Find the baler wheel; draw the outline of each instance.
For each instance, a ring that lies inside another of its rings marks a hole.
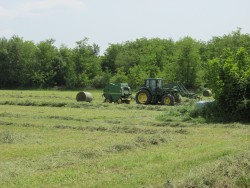
[[[111,103],[113,102],[109,99],[107,98],[103,101],[107,103]]]

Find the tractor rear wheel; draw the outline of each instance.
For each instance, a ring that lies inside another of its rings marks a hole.
[[[140,90],[136,95],[135,97],[137,105],[138,104],[144,104],[146,105],[150,103],[151,101],[151,94],[146,90]]]
[[[161,104],[164,105],[173,106],[174,104],[174,97],[172,95],[168,94],[164,95],[163,95],[161,99]]]

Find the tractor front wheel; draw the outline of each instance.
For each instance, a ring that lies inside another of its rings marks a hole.
[[[161,99],[161,104],[164,105],[173,106],[174,104],[174,97],[172,95],[168,94],[167,95],[163,95]]]
[[[139,91],[136,95],[135,100],[136,98],[136,103],[139,104],[144,104],[146,105],[150,103],[151,101],[151,94],[146,90],[143,90]]]

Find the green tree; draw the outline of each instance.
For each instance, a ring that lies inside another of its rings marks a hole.
[[[216,58],[208,62],[208,71],[207,75],[209,78],[209,85],[212,89],[216,100],[216,103],[219,107],[221,111],[231,115],[226,118],[234,118],[237,120],[250,120],[249,113],[250,115],[250,57],[247,52],[245,48],[240,48],[237,52],[233,52],[229,49],[225,50],[223,54],[220,58]]]
[[[8,40],[5,38],[1,38],[0,41],[0,88],[2,87],[6,87],[9,83],[10,78],[11,66],[9,62],[8,53]]]
[[[176,51],[176,67],[174,71],[176,75],[176,80],[178,80],[188,87],[189,88],[193,88],[197,87],[198,80],[200,79],[198,76],[198,72],[201,71],[201,60],[199,52],[199,43],[190,37],[185,37],[177,42],[176,45],[177,50]]]
[[[108,71],[112,73],[113,74],[115,74],[117,72],[116,59],[118,55],[121,51],[122,47],[122,45],[118,44],[110,44],[110,45],[106,50],[104,54],[105,55],[101,57],[101,63],[102,71]]]
[[[6,77],[2,79],[4,80],[4,86],[11,87],[15,87],[19,85],[20,83],[19,77],[21,73],[22,63],[23,63],[21,55],[21,50],[23,42],[22,38],[20,38],[17,36],[13,36],[9,41],[2,39],[2,45],[3,49],[1,49],[2,61],[2,67],[1,65],[3,75],[0,77]]]
[[[20,86],[25,87],[29,87],[33,86],[33,82],[32,77],[34,74],[36,62],[36,58],[37,48],[35,44],[31,41],[24,41],[22,45],[21,52],[21,58],[22,64],[20,68],[20,75],[19,73],[18,78],[20,81]]]
[[[65,86],[68,88],[74,88],[76,85],[76,78],[75,65],[73,59],[73,55],[72,50],[67,47],[63,45],[64,46],[61,46],[59,50],[60,56],[62,63],[65,68],[62,72],[65,80]]]
[[[224,49],[229,49],[233,52],[235,52],[241,47],[245,47],[243,48],[248,49],[248,54],[250,54],[249,48],[250,46],[250,35],[248,34],[242,34],[241,32],[241,28],[238,28],[237,30],[219,37],[214,37],[209,41],[208,41],[206,46],[205,49],[202,54],[203,58],[204,61],[215,58],[215,57],[219,57],[224,53]]]
[[[55,41],[53,39],[49,39],[41,42],[37,45],[38,51],[37,49],[36,59],[37,57],[36,62],[35,73],[33,76],[33,80],[35,85],[39,87],[52,87],[57,84],[54,79],[54,78],[57,74],[57,66],[60,62],[58,49],[53,45]]]
[[[137,87],[141,85],[144,79],[148,77],[157,77],[160,75],[167,79],[172,78],[173,74],[172,75],[173,70],[167,69],[173,64],[174,60],[174,52],[175,48],[174,43],[170,38],[169,40],[156,38],[150,39],[145,38],[141,38],[134,41],[128,41],[122,44],[111,45],[107,50],[104,55],[102,59],[102,64],[103,68],[110,70],[114,77],[114,78],[118,77],[124,80],[128,80],[133,87]],[[138,73],[139,75],[134,74]]]
[[[145,69],[145,67],[140,65],[136,65],[138,66],[131,67],[129,71],[128,78],[128,82],[130,86],[131,87],[135,89],[136,88],[140,86],[144,83],[144,79],[149,77],[149,75]]]
[[[112,77],[110,81],[113,83],[127,83],[128,82],[128,78],[124,72],[120,70],[117,70],[117,73]]]
[[[1,76],[0,81],[0,86],[3,87],[18,87],[22,86],[23,87],[32,85],[32,79],[31,79],[34,68],[35,60],[36,62],[35,56],[37,48],[36,47],[34,43],[30,41],[25,41],[21,38],[17,36],[14,36],[8,40],[4,38],[0,40],[0,72]]]
[[[91,80],[95,78],[97,75],[101,73],[101,66],[100,59],[98,56],[99,51],[99,47],[96,45],[90,45],[87,43],[88,39],[86,38],[82,40],[77,42],[77,47],[73,49],[72,54],[72,58],[74,63],[75,63],[74,67],[75,77],[75,83],[74,87],[85,87],[90,85],[91,84]]]
[[[103,89],[110,81],[111,77],[111,73],[107,71],[106,72],[104,71],[100,73],[101,74],[96,75],[94,79],[92,79],[91,84],[94,88],[101,89]]]

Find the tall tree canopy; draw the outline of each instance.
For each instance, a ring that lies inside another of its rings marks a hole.
[[[250,34],[242,34],[240,29],[219,37],[214,37],[208,42],[202,41],[198,41],[190,37],[185,37],[179,40],[152,38],[153,39],[142,38],[118,44],[110,44],[102,56],[99,55],[99,46],[96,44],[89,45],[87,37],[77,42],[75,48],[71,49],[65,46],[58,48],[54,45],[54,39],[45,40],[35,44],[31,41],[26,41],[16,35],[8,39],[4,38],[0,38],[0,88],[33,87],[45,87],[64,86],[68,88],[78,88],[85,87],[102,88],[109,82],[128,82],[133,89],[137,88],[142,84],[144,79],[150,77],[161,77],[166,83],[181,82],[189,88],[197,89],[206,85],[209,81],[207,67],[210,61],[223,56],[225,49],[229,49],[232,53],[236,53],[239,48],[243,47],[246,53],[250,54]]]

